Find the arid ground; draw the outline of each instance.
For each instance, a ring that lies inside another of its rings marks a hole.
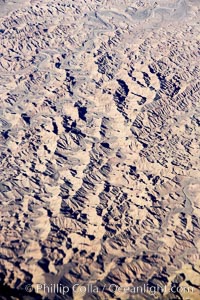
[[[58,300],[154,300],[200,300],[200,84],[199,80],[200,4],[198,0],[96,0],[46,0],[18,1],[0,0],[0,218],[0,300],[35,300],[39,299]]]

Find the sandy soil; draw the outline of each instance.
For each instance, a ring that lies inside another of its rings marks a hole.
[[[200,299],[200,169],[199,158],[200,154],[199,55],[199,0],[137,1],[128,0],[32,1],[0,1],[0,184],[0,300],[17,299],[21,300],[42,299],[64,299],[87,300],[128,299],[149,300]]]

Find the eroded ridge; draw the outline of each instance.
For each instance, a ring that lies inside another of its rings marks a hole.
[[[2,1],[0,33],[0,110],[0,212],[1,216],[0,283],[4,286],[1,298],[7,299],[4,293],[8,293],[18,299],[140,299],[156,299],[148,290],[136,294],[109,288],[110,286],[133,287],[141,286],[160,287],[156,290],[158,299],[199,299],[200,253],[199,154],[200,129],[199,82],[199,60],[198,1],[135,1],[78,1],[39,1],[35,0],[16,10],[12,2]],[[36,289],[37,283],[65,285],[71,288],[66,295]],[[83,293],[73,290],[73,285],[78,283],[81,287],[92,283],[99,291],[88,289]],[[174,286],[191,288],[190,293],[180,294],[177,289],[171,291]],[[30,283],[34,289],[31,293],[24,288]]]

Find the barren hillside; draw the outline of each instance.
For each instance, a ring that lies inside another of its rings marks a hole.
[[[0,218],[0,299],[32,300],[38,299],[111,300],[151,300],[200,299],[200,146],[199,17],[200,4],[198,0],[137,1],[133,0],[98,0],[60,1],[56,0],[8,1],[0,1]]]

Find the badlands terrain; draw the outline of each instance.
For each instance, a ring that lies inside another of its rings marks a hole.
[[[199,19],[200,2],[196,0],[99,0],[48,0],[17,1],[0,0],[0,227],[0,299],[36,300],[43,299],[106,300],[110,299],[123,300],[172,300],[176,299],[191,300],[200,299],[200,155],[199,50]]]

